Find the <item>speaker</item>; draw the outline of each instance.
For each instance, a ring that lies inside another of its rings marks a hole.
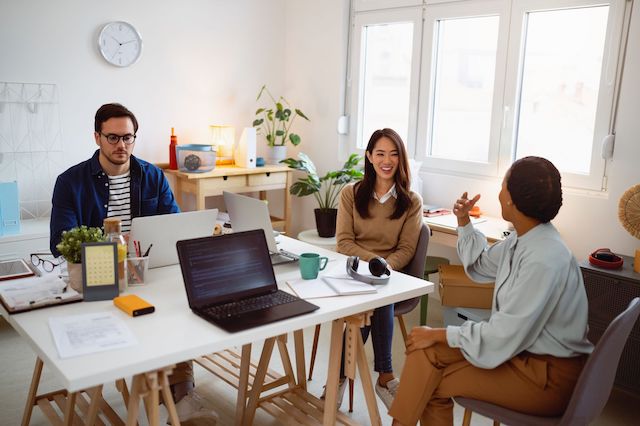
[[[600,248],[595,251],[589,255],[589,263],[595,266],[606,269],[618,269],[622,267],[624,262],[622,258],[613,253],[610,249],[606,248]]]
[[[369,269],[372,275],[363,275],[358,272],[359,260],[359,256],[351,256],[347,258],[346,267],[347,274],[351,277],[359,281],[374,285],[386,284],[389,280],[390,274],[386,260],[381,257],[374,257],[369,262]]]
[[[256,168],[256,129],[252,127],[249,128],[244,128],[241,136],[234,150],[234,160],[236,166],[246,168]]]

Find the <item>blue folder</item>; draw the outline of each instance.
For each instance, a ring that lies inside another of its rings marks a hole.
[[[11,182],[0,182],[0,236],[9,235],[20,234],[20,213],[18,191],[18,186],[16,181]]]

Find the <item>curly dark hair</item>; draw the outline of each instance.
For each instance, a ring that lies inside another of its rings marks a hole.
[[[399,219],[411,205],[408,157],[402,138],[394,130],[387,128],[374,131],[370,138],[366,150],[371,155],[377,143],[382,137],[386,137],[394,143],[398,152],[398,167],[394,177],[397,196],[396,205],[394,211],[388,219]],[[355,207],[362,218],[369,218],[369,206],[375,186],[376,177],[376,173],[373,165],[365,154],[364,178],[355,185]]]
[[[95,114],[94,127],[95,132],[101,132],[102,128],[102,124],[111,118],[128,117],[130,118],[133,124],[134,128],[134,133],[137,133],[138,129],[138,122],[135,116],[132,112],[122,105],[118,103],[112,103],[108,104],[105,104],[100,107]]]
[[[562,205],[562,196],[561,177],[559,172],[555,166],[545,158],[532,156],[528,156],[520,159],[513,163],[507,174],[507,188],[511,196],[512,201],[521,213],[527,216],[538,220],[542,223],[546,223],[554,219]]]

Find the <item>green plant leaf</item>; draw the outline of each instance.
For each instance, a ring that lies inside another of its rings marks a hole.
[[[300,116],[308,121],[310,121],[308,117],[300,110],[299,109],[295,109],[296,114]]]
[[[270,134],[267,134],[266,137],[267,141],[271,144],[275,143],[274,142],[274,136]]]
[[[282,136],[284,135],[284,131],[282,130],[277,130],[275,133],[276,136]]]
[[[266,84],[262,86],[257,96],[256,100],[259,100],[261,96],[266,89]]]
[[[260,108],[257,110],[256,111],[255,115],[257,115],[265,111],[265,108]]]
[[[291,142],[294,146],[296,146],[300,144],[301,140],[300,136],[296,135],[298,134],[291,134],[290,133],[289,138]]]
[[[282,103],[278,102],[276,103],[276,107],[278,111],[282,111],[284,109]]]
[[[265,121],[262,119],[257,119],[253,121],[253,127],[255,127],[260,125]]]

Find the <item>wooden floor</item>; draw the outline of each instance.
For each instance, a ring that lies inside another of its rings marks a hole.
[[[20,425],[21,418],[35,360],[35,355],[29,345],[0,317],[0,409],[0,423],[4,425]],[[224,381],[213,376],[202,367],[196,366],[196,383],[198,392],[209,401],[219,416],[219,425],[232,425],[235,408],[235,389]],[[629,426],[638,424],[637,420],[640,416],[640,397],[615,390],[600,418],[592,425],[601,426]],[[326,324],[322,327],[316,367],[313,379],[309,384],[309,390],[313,395],[320,396],[326,377],[330,325]],[[359,384],[356,380],[354,409],[354,413],[348,414],[352,419],[364,425],[368,424],[366,405]],[[123,402],[113,384],[106,384],[104,391],[104,396],[108,403],[125,419]],[[394,369],[399,375],[404,359],[403,348],[399,329],[396,324],[394,339]],[[442,325],[441,307],[435,297],[430,297],[429,316],[428,323],[433,326]],[[59,389],[59,384],[45,366],[40,388],[41,393]],[[282,423],[262,410],[258,410],[254,425],[277,425]],[[34,409],[31,425],[48,425],[47,421],[39,409]],[[472,426],[492,426],[492,421],[475,414],[472,419]],[[407,315],[406,321],[409,329],[418,323],[418,309]],[[305,346],[308,358],[314,329],[305,330]],[[391,425],[391,419],[387,416],[385,407],[378,400],[378,404],[384,425]],[[462,409],[455,407],[455,424],[460,425],[462,421]],[[261,348],[258,344],[253,346],[253,358],[258,360]],[[366,344],[367,356],[372,370],[371,344]],[[284,371],[277,361],[270,366],[275,371]],[[345,414],[347,410],[347,400],[346,395],[341,409]],[[293,339],[289,339],[289,350],[293,354]],[[205,423],[194,423],[190,426],[205,426]],[[278,357],[274,355],[274,360],[279,361]],[[376,375],[372,373],[374,380]]]

